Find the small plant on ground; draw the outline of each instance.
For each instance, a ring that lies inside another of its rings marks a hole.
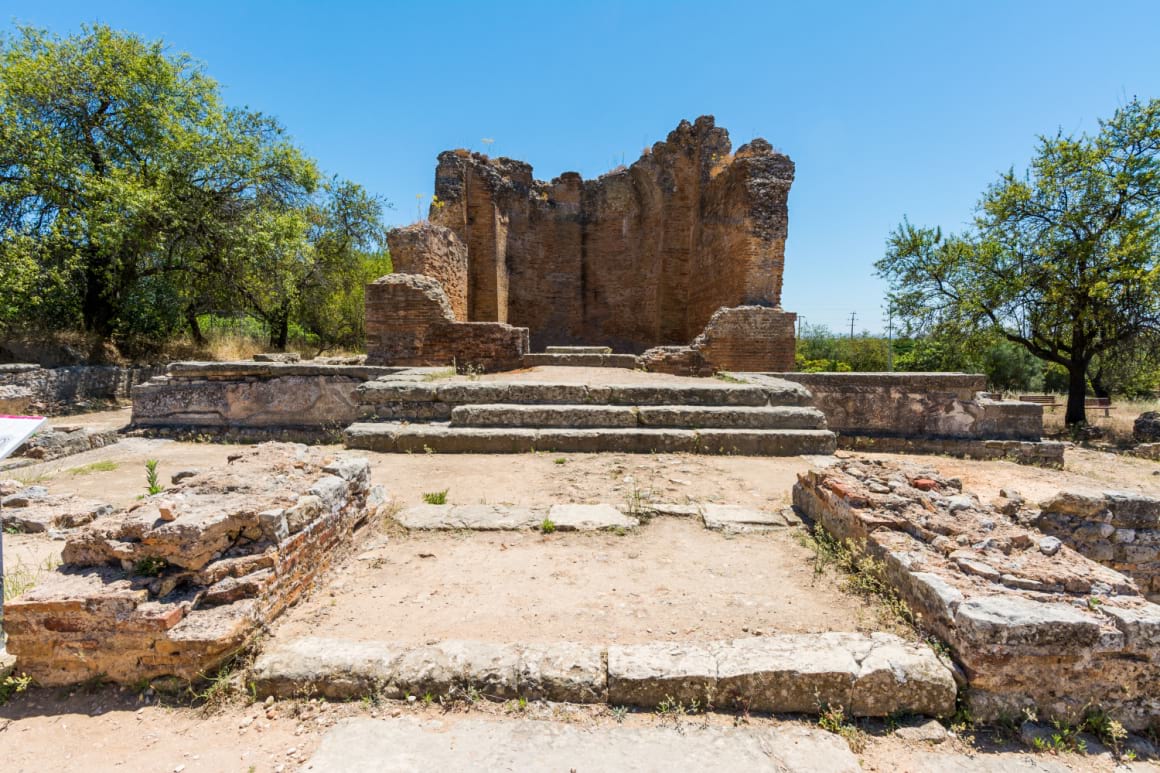
[[[847,575],[842,585],[844,590],[866,598],[878,598],[884,612],[912,627],[917,623],[914,614],[886,577],[886,567],[884,562],[868,554],[864,542],[857,542],[851,539],[840,541],[832,536],[818,523],[811,532],[799,532],[798,541],[815,552],[814,573],[821,575],[831,566]]]
[[[618,724],[623,722],[628,712],[628,707],[623,705],[619,705],[610,707],[611,715]]]
[[[165,487],[161,485],[158,472],[158,460],[154,459],[150,459],[145,462],[147,486],[147,491],[149,495],[153,495],[163,492]]]
[[[159,576],[165,569],[168,565],[165,559],[155,556],[146,556],[139,559],[134,563],[133,568],[134,574],[141,576],[154,577]]]
[[[12,674],[0,679],[0,706],[4,705],[14,696],[27,690],[32,685],[32,678],[24,674],[18,675]]]
[[[422,498],[425,503],[432,505],[443,505],[447,503],[447,496],[450,489],[444,489],[440,491],[422,493]]]
[[[556,465],[562,465],[566,464],[567,460],[567,459],[563,457],[559,457],[553,460]]]
[[[555,523],[549,518],[545,517],[539,527],[541,532],[545,534],[550,534],[555,532],[557,528]]]
[[[69,473],[75,476],[85,475],[97,472],[106,472],[115,471],[119,466],[117,462],[109,460],[104,460],[95,462],[68,470]]]
[[[821,728],[843,738],[854,753],[859,753],[864,749],[866,740],[862,731],[852,723],[845,713],[844,707],[839,705],[833,706],[823,705],[820,711],[818,723]]]

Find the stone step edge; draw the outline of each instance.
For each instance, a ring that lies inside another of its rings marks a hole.
[[[825,415],[817,408],[806,406],[708,406],[564,404],[488,403],[473,403],[452,407],[449,426],[486,428],[589,429],[724,429],[747,430],[776,429],[827,429]],[[553,417],[553,423],[542,423],[542,417]],[[566,423],[570,414],[573,423]]]
[[[506,531],[541,530],[546,519],[552,522],[553,531],[596,531],[635,528],[641,525],[641,519],[671,516],[697,518],[705,529],[733,533],[751,533],[800,526],[802,522],[789,506],[776,511],[713,503],[691,504],[661,503],[643,503],[636,507],[607,504],[558,504],[549,505],[507,505],[423,504],[404,508],[393,519],[405,528],[414,531]]]
[[[952,672],[927,645],[908,642],[892,634],[825,633],[776,635],[710,642],[658,642],[622,645],[567,643],[518,644],[449,639],[424,645],[307,637],[282,644],[262,652],[251,669],[250,680],[257,699],[319,697],[334,700],[439,696],[472,693],[494,700],[526,699],[571,703],[603,703],[653,709],[665,702],[776,713],[815,714],[840,705],[852,716],[884,716],[901,713],[943,717],[953,713],[958,690]]]
[[[348,426],[342,435],[347,448],[382,452],[503,453],[554,452],[693,453],[719,455],[792,456],[832,454],[836,447],[836,435],[830,430],[744,429],[597,428],[585,429],[551,428],[503,428],[453,427],[444,422],[394,422],[357,422]]]

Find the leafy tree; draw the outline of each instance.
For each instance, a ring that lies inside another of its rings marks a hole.
[[[969,334],[989,330],[1068,371],[1067,424],[1084,423],[1087,374],[1093,360],[1149,331],[1160,329],[1160,162],[1160,100],[1132,101],[1100,124],[1098,135],[1041,137],[1029,171],[1021,176],[1010,170],[988,189],[979,204],[973,230],[945,238],[939,229],[915,227],[905,220],[889,237],[886,256],[875,265],[892,284],[891,303],[903,317],[929,327],[937,324]]]
[[[79,326],[102,337],[141,331],[166,332],[183,317],[190,321],[207,301],[205,283],[222,269],[222,261],[253,241],[283,243],[305,236],[292,213],[317,188],[318,170],[286,140],[277,122],[256,112],[224,108],[216,86],[187,55],[170,55],[161,44],[97,25],[64,39],[27,27],[0,41],[0,296],[0,324],[34,321],[58,326]]]

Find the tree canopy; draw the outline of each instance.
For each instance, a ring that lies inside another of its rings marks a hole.
[[[885,257],[876,263],[879,274],[891,281],[891,306],[916,329],[952,331],[963,340],[991,333],[1019,345],[1038,358],[1065,367],[1069,376],[1066,421],[1070,424],[1085,422],[1084,400],[1088,375],[1094,361],[1160,330],[1160,100],[1133,100],[1103,122],[1097,135],[1040,137],[1030,169],[1020,175],[1011,169],[986,191],[978,205],[973,227],[963,234],[944,235],[939,228],[917,227],[905,220],[889,237]]]
[[[381,219],[383,203],[352,182],[324,180],[316,164],[295,147],[276,120],[258,112],[224,106],[218,85],[187,55],[169,53],[164,44],[96,25],[64,39],[27,27],[0,41],[0,328],[81,329],[107,339],[141,335],[164,337],[184,328],[198,337],[197,316],[206,311],[247,312],[269,323],[272,344],[285,346],[288,321],[305,309],[321,335],[358,336],[359,324],[340,325],[317,304],[350,294],[354,275],[362,282],[364,263],[385,258]]]

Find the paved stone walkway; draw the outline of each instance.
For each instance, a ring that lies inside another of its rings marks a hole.
[[[434,771],[449,773],[485,771],[559,772],[646,771],[677,771],[698,770],[797,773],[850,773],[861,770],[856,759],[842,740],[823,731],[799,727],[760,729],[704,728],[613,728],[585,729],[573,725],[529,720],[501,721],[462,720],[452,725],[404,718],[388,720],[353,720],[338,726],[324,738],[319,750],[303,769],[316,773]]]

